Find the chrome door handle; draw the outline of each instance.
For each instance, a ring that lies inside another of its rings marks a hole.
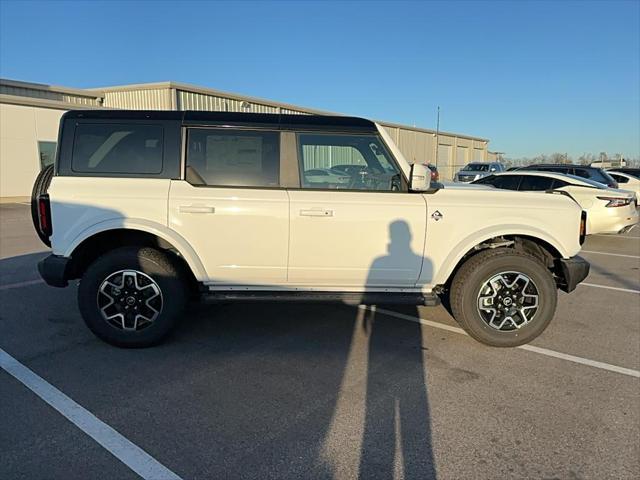
[[[197,205],[183,205],[179,206],[179,213],[215,213],[215,208],[211,206]]]
[[[301,210],[300,211],[300,216],[324,217],[332,217],[334,213],[334,211],[333,210],[321,209],[303,209]]]

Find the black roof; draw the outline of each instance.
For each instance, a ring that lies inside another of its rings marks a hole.
[[[562,168],[600,168],[598,167],[593,167],[588,165],[572,164],[556,164],[549,163],[545,164],[534,164],[526,166],[520,168],[524,169],[529,168],[539,167]]]
[[[138,110],[115,110],[102,109],[98,110],[71,110],[65,113],[64,118],[69,119],[99,119],[122,120],[176,120],[181,121],[186,125],[224,125],[276,127],[283,129],[292,128],[299,128],[343,130],[375,131],[376,127],[373,121],[357,117],[325,115],[248,113],[234,112],[186,111]]]

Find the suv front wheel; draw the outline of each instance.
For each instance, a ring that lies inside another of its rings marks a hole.
[[[108,252],[97,259],[88,267],[81,279],[78,294],[78,302],[83,319],[91,331],[102,340],[119,347],[147,347],[158,343],[166,337],[176,324],[187,300],[186,284],[179,270],[167,256],[156,249],[144,247],[123,247]]]
[[[555,314],[557,299],[557,288],[551,272],[535,257],[515,250],[495,249],[480,252],[465,262],[455,275],[451,287],[450,302],[453,315],[468,334],[477,340],[488,345],[502,347],[515,347],[530,342],[544,331]]]

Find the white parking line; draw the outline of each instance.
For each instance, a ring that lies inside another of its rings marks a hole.
[[[592,234],[588,236],[595,236],[611,238],[622,239],[631,239],[638,240],[640,237],[636,236],[627,236],[612,234]]]
[[[618,287],[609,286],[594,284],[583,282],[577,285],[579,286],[583,286],[597,288],[608,289],[612,290],[619,291],[636,294],[640,294],[640,290],[622,288]]]
[[[0,367],[19,381],[90,437],[137,474],[146,480],[182,480],[179,476],[164,466],[139,447],[127,439],[114,429],[96,417],[90,412],[43,379],[0,348]]]
[[[595,254],[611,256],[640,259],[640,256],[634,255],[618,254],[614,253],[591,251],[582,250],[580,253],[591,254]]]
[[[515,348],[517,348],[560,359],[600,369],[634,377],[640,378],[640,371],[580,357],[563,353],[548,349],[531,345],[523,345]],[[424,319],[403,314],[389,310],[379,308],[364,306],[358,308],[370,309],[379,313],[389,316],[413,322],[463,335],[468,335],[463,329]]]
[[[40,279],[35,279],[37,280],[32,280],[20,282],[9,284],[0,285],[0,291],[5,290],[22,287],[44,283],[44,281]]]

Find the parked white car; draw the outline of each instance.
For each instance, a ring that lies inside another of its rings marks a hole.
[[[384,128],[366,119],[337,116],[278,115],[209,112],[99,111],[68,111],[61,120],[60,142],[54,170],[44,170],[35,183],[32,209],[37,233],[53,252],[38,265],[47,284],[62,287],[79,278],[78,303],[86,324],[100,339],[124,347],[148,346],[161,341],[176,324],[189,297],[205,297],[210,301],[341,301],[370,304],[387,303],[437,304],[440,295],[447,295],[455,318],[475,339],[493,346],[516,346],[530,341],[543,331],[554,316],[558,288],[570,293],[588,274],[589,264],[577,255],[584,240],[585,212],[571,199],[561,195],[524,194],[475,187],[445,188],[430,181],[430,170],[422,164],[409,164]],[[305,185],[307,167],[325,162],[356,167],[338,169],[350,178],[347,189],[335,183]]]
[[[587,213],[587,234],[606,233],[613,234],[626,232],[636,226],[639,220],[636,194],[626,190],[609,188],[598,182],[576,176],[548,172],[519,170],[494,175],[478,180],[474,184],[489,185],[502,189],[524,191],[538,191],[542,192],[554,190],[568,193]]]
[[[620,189],[631,191],[635,193],[636,197],[640,197],[640,179],[634,176],[624,172],[611,171],[607,171],[608,174],[616,180],[618,184]]]

